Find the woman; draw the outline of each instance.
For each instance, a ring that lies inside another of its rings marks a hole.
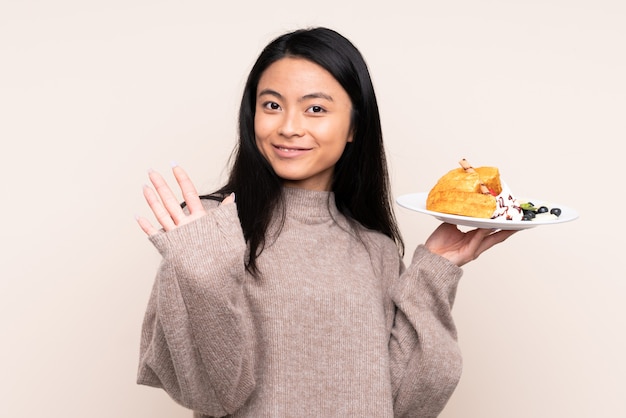
[[[195,412],[195,416],[272,417],[298,417],[307,416],[436,417],[442,410],[460,378],[461,362],[451,310],[462,265],[512,234],[479,229],[464,234],[453,225],[443,224],[415,252],[407,269],[402,262],[403,244],[392,209],[377,102],[366,65],[358,50],[344,36],[323,27],[287,33],[271,42],[259,56],[246,82],[239,117],[239,140],[228,181],[218,192],[201,198],[181,167],[172,168],[185,201],[184,210],[158,172],[148,174],[155,189],[144,187],[145,198],[162,228],[158,230],[142,217],[137,221],[163,256],[143,324],[138,383],[164,388],[174,400]]]

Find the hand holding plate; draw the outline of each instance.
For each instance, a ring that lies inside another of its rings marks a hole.
[[[477,228],[467,232],[463,232],[455,225],[447,223],[442,223],[431,235],[425,242],[425,246],[432,252],[448,259],[459,267],[475,259],[485,251],[497,244],[502,242],[516,232],[515,230],[495,230]]]

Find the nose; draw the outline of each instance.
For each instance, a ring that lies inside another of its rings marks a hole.
[[[280,135],[288,138],[295,137],[299,137],[304,135],[304,121],[302,120],[303,116],[298,114],[295,112],[286,112],[283,117],[280,124],[278,132]]]

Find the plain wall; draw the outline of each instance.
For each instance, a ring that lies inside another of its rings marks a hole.
[[[191,417],[162,391],[135,385],[140,327],[159,256],[135,223],[134,214],[150,215],[140,191],[150,167],[170,176],[169,163],[174,160],[187,169],[201,191],[208,192],[221,183],[236,134],[236,114],[244,80],[261,47],[278,34],[303,26],[328,25],[349,37],[366,56],[378,95],[395,196],[427,190],[462,157],[477,165],[496,165],[516,195],[553,201],[579,210],[580,218],[574,222],[525,230],[466,266],[454,309],[464,361],[464,374],[442,418],[626,417],[625,308],[623,160],[620,151],[626,137],[626,3],[620,0],[473,1],[389,1],[241,2],[116,0],[102,1],[0,1],[1,258],[0,263],[0,417]],[[440,221],[399,207],[397,213],[407,244],[407,262],[415,246],[424,241]]]

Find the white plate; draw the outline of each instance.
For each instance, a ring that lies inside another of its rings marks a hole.
[[[542,225],[549,225],[562,223],[572,221],[578,218],[578,213],[573,209],[559,204],[547,203],[545,201],[530,199],[523,199],[532,203],[536,206],[543,205],[553,208],[560,208],[562,212],[558,218],[554,219],[538,219],[530,221],[514,221],[498,219],[492,219],[478,218],[448,214],[427,210],[426,207],[427,192],[421,193],[409,194],[400,196],[396,200],[399,205],[405,208],[433,216],[438,219],[444,222],[453,224],[479,228],[511,230],[518,230],[527,229]]]

